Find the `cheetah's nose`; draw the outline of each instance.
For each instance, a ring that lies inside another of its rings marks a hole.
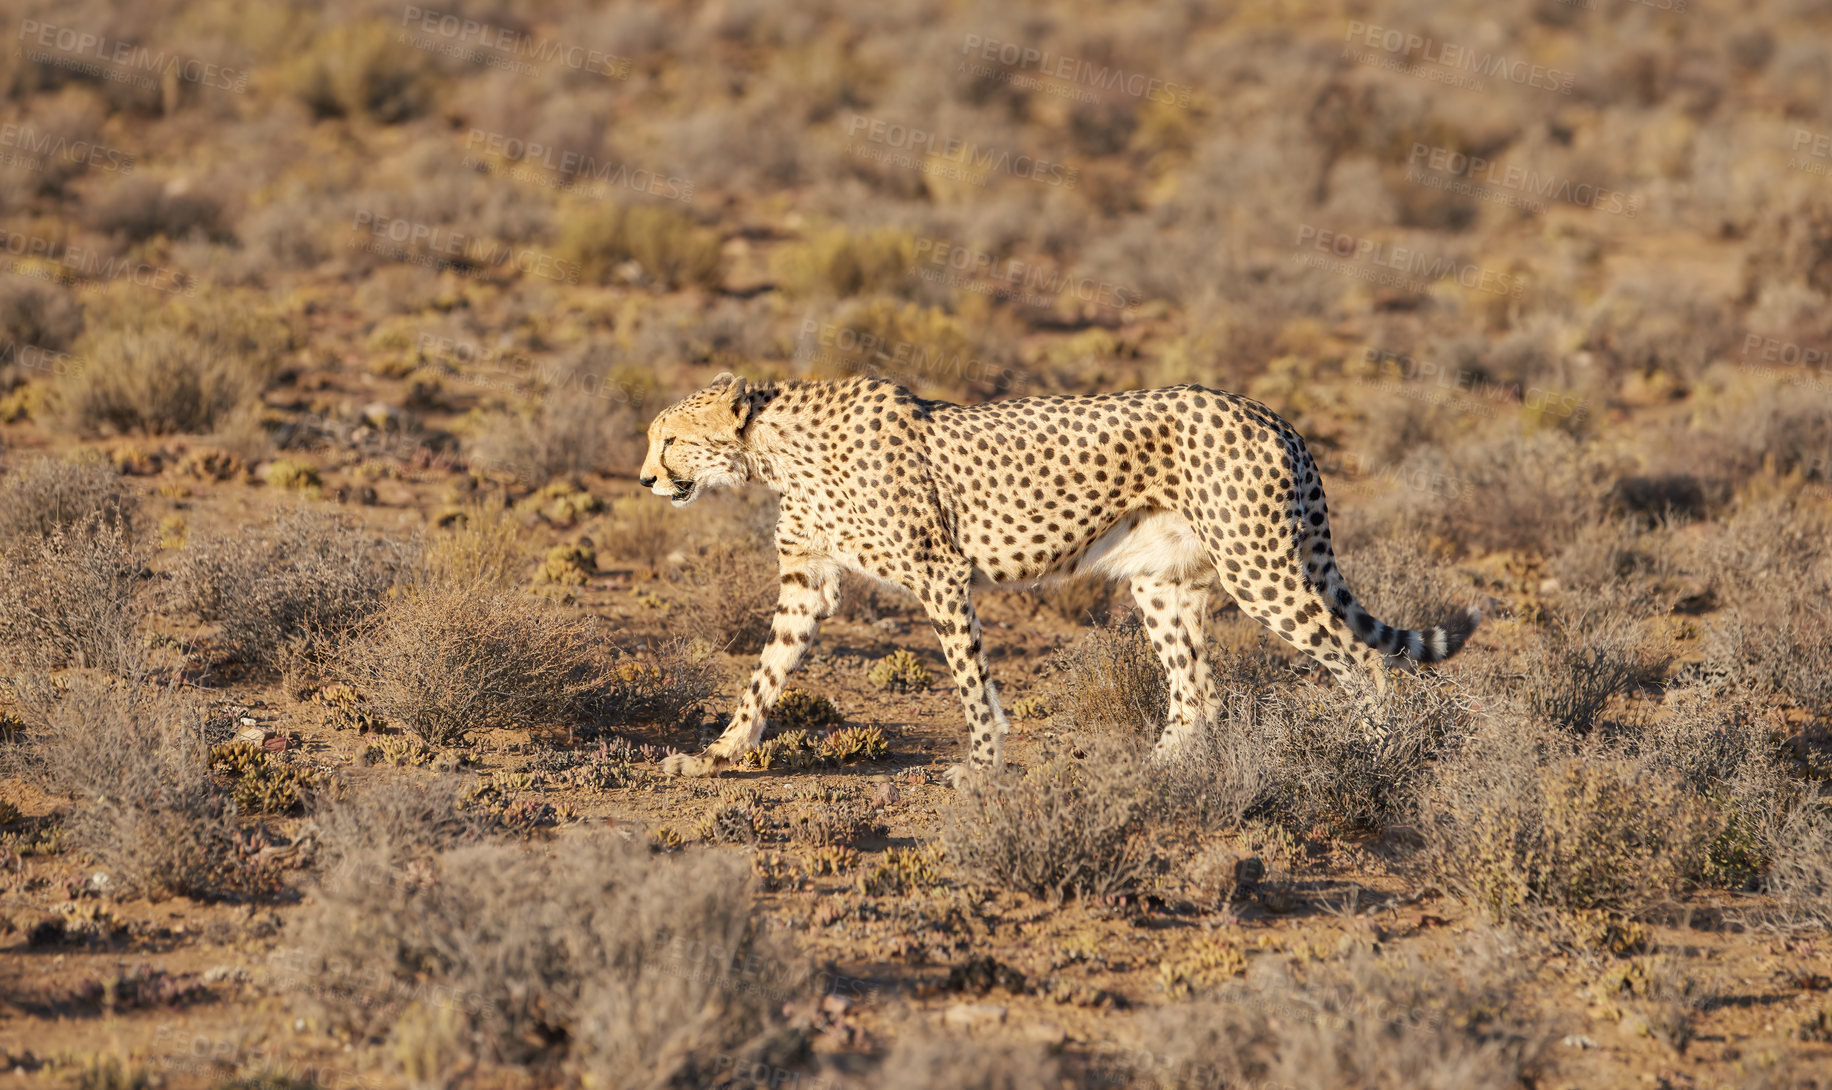
[[[645,489],[653,487],[657,479],[654,475],[639,477],[639,484]]]

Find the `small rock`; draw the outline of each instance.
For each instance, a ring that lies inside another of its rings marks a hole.
[[[870,808],[874,810],[879,810],[895,804],[900,800],[900,791],[896,785],[888,781],[883,781],[874,786],[869,804]]]
[[[951,1006],[945,1011],[943,1019],[945,1024],[951,1027],[968,1029],[990,1025],[1001,1025],[1005,1021],[1007,1009],[1004,1005],[980,1003],[959,1003]]]
[[[263,747],[270,735],[268,731],[258,726],[245,726],[235,734],[235,740],[247,742]],[[244,724],[250,721],[243,720]]]
[[[1595,1040],[1585,1035],[1573,1034],[1563,1038],[1561,1043],[1566,1047],[1584,1050],[1594,1049],[1598,1046]]]
[[[1053,1022],[1028,1023],[1021,1031],[1022,1037],[1049,1047],[1058,1047],[1066,1041],[1067,1035],[1063,1027]]]

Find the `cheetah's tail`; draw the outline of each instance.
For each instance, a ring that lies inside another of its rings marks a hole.
[[[1351,599],[1346,604],[1350,627],[1357,637],[1383,654],[1399,655],[1424,664],[1437,663],[1449,658],[1461,649],[1480,624],[1482,617],[1480,609],[1471,608],[1444,620],[1428,630],[1413,630],[1401,629],[1378,621]],[[1339,599],[1347,594],[1346,587],[1337,588]]]

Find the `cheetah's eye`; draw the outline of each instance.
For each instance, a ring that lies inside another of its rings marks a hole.
[[[666,437],[662,445],[665,451],[672,443],[674,441],[674,437]]]

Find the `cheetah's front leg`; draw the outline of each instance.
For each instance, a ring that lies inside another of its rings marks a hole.
[[[674,754],[662,761],[662,772],[672,776],[712,776],[759,743],[767,712],[781,695],[789,674],[798,666],[815,637],[820,621],[832,615],[839,605],[839,574],[836,565],[798,552],[781,552],[781,585],[771,635],[726,731],[700,755]]]
[[[980,623],[972,603],[967,569],[954,574],[934,576],[917,590],[937,634],[961,698],[969,733],[969,770],[997,770],[1002,764],[1002,742],[1009,728],[990,680],[982,643]],[[949,770],[958,781],[960,769]]]

